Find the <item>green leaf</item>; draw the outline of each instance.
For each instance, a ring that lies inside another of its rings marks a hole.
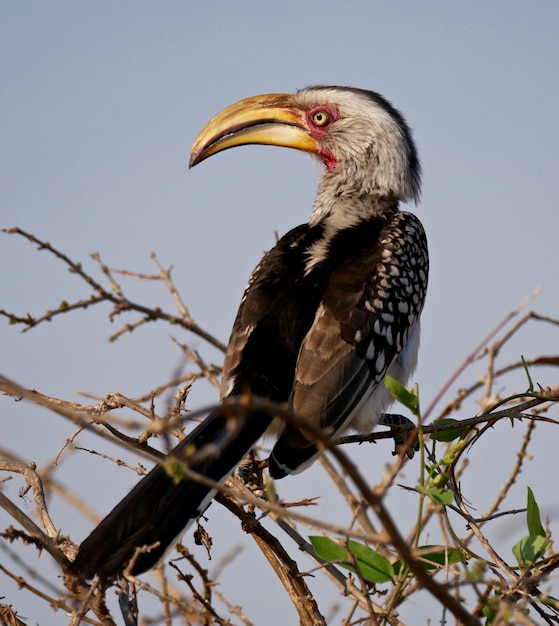
[[[455,429],[451,429],[438,432],[435,429],[431,434],[431,439],[442,442],[449,442],[455,439],[465,437],[471,428],[467,427],[461,427],[459,426]],[[459,425],[460,421],[450,418],[442,418],[444,419],[437,420],[434,425],[435,427],[455,423]]]
[[[474,583],[482,582],[485,578],[486,572],[488,567],[487,564],[479,560],[474,560],[465,571],[466,580],[470,582],[476,582]]]
[[[493,623],[494,618],[497,614],[496,609],[495,609],[487,604],[482,607],[482,612],[486,620],[485,624],[488,626]]]
[[[184,463],[177,458],[169,455],[161,463],[162,467],[167,475],[172,479],[174,484],[178,484],[186,478],[185,467]],[[194,446],[191,447],[195,450]]]
[[[414,393],[406,388],[395,379],[388,375],[386,375],[384,381],[385,386],[396,400],[411,411],[416,415],[418,414],[419,406],[419,397]]]
[[[417,548],[413,554],[419,559],[426,570],[439,569],[451,564],[464,561],[461,551],[456,548],[447,548],[444,546],[426,545]],[[397,561],[393,566],[396,574],[398,574],[403,564],[402,561]]]
[[[394,575],[394,570],[392,564],[386,558],[367,546],[358,542],[351,540],[348,541],[348,547],[347,549],[338,543],[326,537],[320,536],[311,536],[309,539],[317,555],[328,562],[337,564],[342,567],[350,571],[355,572],[354,566],[350,564],[350,558],[346,549],[354,556],[358,567],[361,574],[366,581],[377,583],[382,583],[390,581]]]
[[[520,567],[524,567],[538,560],[549,546],[550,542],[547,538],[540,535],[528,535],[520,540],[512,549],[512,551]]]
[[[539,559],[550,545],[550,540],[546,538],[545,530],[541,522],[539,508],[532,491],[528,486],[527,495],[527,525],[529,534],[521,539],[518,543],[513,546],[512,551],[520,567],[525,567]]]
[[[433,487],[440,489],[444,488],[448,484],[449,478],[448,473],[444,472],[437,472],[431,481]]]
[[[542,536],[545,537],[546,535],[545,531],[541,522],[539,508],[532,491],[528,486],[527,503],[527,521],[528,531],[530,535]]]
[[[418,484],[415,488],[417,492],[418,492],[430,498],[434,501],[444,506],[450,505],[454,500],[454,493],[451,489],[435,488],[427,488]]]
[[[264,483],[265,489],[266,497],[268,501],[275,502],[278,500],[278,496],[277,492],[275,488],[275,484],[273,479],[269,479]]]
[[[393,566],[387,558],[370,548],[364,544],[349,539],[348,545],[350,552],[356,557],[359,568],[364,578],[372,582],[383,582],[391,580],[394,575]]]

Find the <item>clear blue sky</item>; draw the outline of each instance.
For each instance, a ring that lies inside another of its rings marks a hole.
[[[315,164],[301,153],[253,146],[222,154],[188,172],[188,150],[197,132],[212,114],[238,99],[258,93],[293,90],[311,84],[344,84],[378,90],[400,109],[415,132],[424,170],[424,194],[417,211],[428,232],[432,259],[431,282],[424,317],[420,366],[416,375],[425,406],[461,360],[500,319],[538,284],[545,290],[532,307],[543,314],[559,317],[557,234],[559,230],[557,191],[559,128],[559,2],[478,1],[468,2],[286,2],[279,3],[233,2],[13,2],[0,4],[0,54],[1,78],[0,226],[20,225],[95,270],[87,254],[98,250],[109,265],[147,272],[154,270],[148,255],[154,250],[164,265],[174,265],[174,277],[195,319],[225,342],[248,274],[275,237],[308,218],[318,174]],[[21,335],[17,328],[0,323],[0,371],[25,385],[73,400],[79,390],[102,396],[112,390],[135,396],[170,378],[180,359],[165,327],[146,328],[111,345],[105,339],[117,328],[107,322],[105,310],[79,312]],[[83,285],[45,254],[12,237],[0,235],[0,308],[36,313],[86,295]],[[52,457],[72,430],[69,425],[31,407],[1,398],[2,445],[14,447],[23,457],[40,462]],[[522,334],[510,357],[554,353],[558,338],[534,327]],[[136,479],[123,471],[110,487],[87,483],[97,509],[107,511]],[[130,285],[132,297],[172,308],[172,303],[160,287]],[[281,484],[286,494],[316,495],[318,474]],[[2,593],[16,608],[29,607],[30,622],[39,618],[26,594],[1,581]],[[76,517],[57,522],[77,541],[87,533],[92,523]],[[74,487],[81,456],[59,470],[59,478]],[[180,336],[213,360],[220,358],[195,338]],[[378,445],[372,474],[381,470],[388,450]],[[206,389],[192,398],[199,406],[216,398]],[[554,383],[553,372],[541,370],[535,378],[544,385]],[[231,526],[232,544],[248,542]],[[0,528],[9,522],[0,510]],[[491,470],[491,453],[482,469]],[[257,610],[250,618],[262,624]]]

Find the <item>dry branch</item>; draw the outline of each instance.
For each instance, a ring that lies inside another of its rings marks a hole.
[[[541,591],[555,588],[559,557],[551,547],[545,557],[522,568],[509,562],[492,542],[490,530],[499,517],[519,513],[519,507],[511,506],[511,491],[532,451],[536,428],[555,436],[559,388],[518,390],[501,399],[507,375],[522,368],[549,367],[559,369],[559,355],[537,356],[525,361],[501,364],[503,346],[518,340],[518,332],[529,323],[542,323],[551,333],[559,324],[556,319],[530,312],[509,326],[526,302],[513,310],[463,362],[460,373],[480,357],[487,357],[487,372],[456,395],[433,423],[421,423],[422,446],[419,457],[419,480],[403,485],[418,508],[397,525],[388,502],[392,492],[412,469],[406,456],[396,457],[373,487],[352,460],[347,444],[379,441],[393,434],[379,431],[368,436],[350,435],[333,444],[321,431],[304,424],[326,453],[323,458],[325,473],[345,504],[342,523],[323,518],[320,508],[308,508],[312,496],[297,503],[283,503],[275,485],[270,489],[257,464],[257,486],[252,490],[236,477],[219,485],[183,466],[184,477],[218,489],[217,501],[239,520],[241,528],[253,538],[296,610],[301,625],[327,624],[327,607],[318,604],[309,577],[323,580],[337,590],[345,624],[374,624],[406,626],[396,611],[403,611],[420,591],[427,592],[432,603],[432,621],[455,619],[460,624],[480,624],[491,611],[491,624],[559,624],[558,602]],[[52,554],[59,572],[67,572],[74,546],[58,534],[59,520],[51,518],[48,499],[61,498],[91,518],[96,516],[85,501],[51,478],[52,467],[63,458],[62,450],[80,450],[77,441],[85,430],[97,438],[97,446],[87,446],[95,455],[120,465],[122,461],[101,451],[106,440],[153,462],[160,462],[165,455],[146,444],[151,437],[164,436],[168,449],[190,423],[200,420],[213,406],[193,413],[188,406],[189,391],[200,378],[217,387],[221,370],[183,340],[172,339],[197,370],[188,374],[176,373],[172,379],[133,399],[114,392],[85,405],[50,397],[0,375],[0,390],[17,400],[22,398],[69,420],[72,427],[65,440],[52,454],[53,466],[40,471],[10,450],[1,450],[0,471],[21,474],[32,494],[39,525],[1,490],[0,505],[18,526],[5,529],[0,541],[18,574],[1,564],[0,571],[43,602],[46,611],[63,610],[71,617],[71,623],[113,624],[119,621],[108,603],[112,588],[95,584],[88,589],[67,574],[67,592],[48,585],[30,562],[23,565],[13,551],[29,556],[25,541]],[[206,344],[224,350],[222,343],[196,324],[172,279],[172,267],[166,268],[152,255],[156,272],[147,274],[112,268],[97,255],[92,256],[102,277],[98,280],[79,263],[28,232],[17,229],[2,229],[3,233],[19,236],[51,255],[88,286],[89,296],[33,316],[1,310],[0,315],[26,330],[59,316],[107,302],[111,320],[127,312],[137,316],[113,333],[112,340],[149,322],[167,323],[198,335]],[[129,577],[129,581],[151,597],[161,609],[156,620],[170,625],[175,619],[188,624],[250,624],[251,606],[241,607],[219,587],[219,570],[211,576],[186,549],[177,548],[183,563],[173,562],[153,585]],[[506,480],[484,512],[476,511],[461,487],[472,467],[467,455],[502,421],[525,424],[525,430],[515,429],[517,448]],[[346,559],[356,567],[357,575],[349,575],[336,564],[317,555],[301,529],[339,539],[347,547],[349,538],[366,544],[393,563],[397,558],[402,568],[390,583],[374,585],[365,578],[351,550]],[[164,284],[176,307],[176,313],[164,312],[161,307],[128,301],[125,288],[128,280],[155,281]],[[429,571],[420,549],[420,537],[435,535],[440,545],[463,555],[463,561],[446,562]],[[289,423],[300,424],[299,418],[284,407],[247,395],[230,409],[268,411]],[[442,504],[419,490],[441,477],[442,493],[453,493],[453,502]],[[124,612],[132,607],[129,625],[151,618],[134,616],[135,598],[127,583],[119,591]],[[464,401],[480,391],[481,414],[464,418]],[[0,619],[19,620],[17,611],[6,604],[0,606]],[[460,439],[444,443],[441,436],[461,428]],[[455,423],[440,423],[440,416],[456,416]],[[163,406],[162,396],[171,389],[173,398]],[[544,473],[547,459],[535,458]],[[177,583],[172,582],[169,573],[178,574]],[[141,474],[144,466],[129,466]],[[441,392],[430,405],[432,411]],[[196,455],[209,453],[202,448]]]

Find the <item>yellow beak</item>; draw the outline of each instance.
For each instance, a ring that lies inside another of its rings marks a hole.
[[[260,144],[282,146],[315,153],[320,153],[320,144],[310,135],[304,111],[295,106],[290,94],[265,94],[244,99],[226,108],[211,119],[196,137],[192,147],[189,167],[193,167],[205,159],[219,152],[232,147],[250,144]]]

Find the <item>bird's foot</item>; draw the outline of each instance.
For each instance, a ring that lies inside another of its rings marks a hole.
[[[264,468],[263,462],[256,458],[254,452],[251,450],[244,458],[238,466],[237,473],[242,482],[258,497],[262,497],[264,490],[264,482],[262,472],[263,466]]]
[[[394,440],[395,446],[394,450],[392,454],[401,456],[405,453],[411,459],[414,455],[415,451],[419,450],[419,442],[417,433],[411,442],[408,441],[410,437],[411,432],[416,429],[416,425],[406,417],[399,414],[393,414],[383,413],[379,422],[380,425],[389,426]]]

